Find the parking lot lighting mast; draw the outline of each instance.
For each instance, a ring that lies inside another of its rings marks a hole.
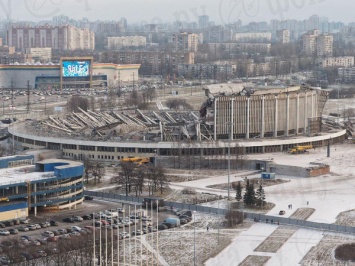
[[[101,222],[102,224],[101,219],[101,213],[100,211],[99,217],[100,221],[99,219],[100,233],[99,231],[100,235],[99,233],[100,242],[99,247],[100,245],[100,252],[99,261],[99,265],[102,266],[102,233]]]
[[[96,265],[96,237],[95,239],[96,235],[96,229],[95,231],[94,229],[93,236],[93,264]],[[95,229],[95,213],[93,213],[93,228]]]
[[[195,215],[196,211],[193,211],[193,215],[194,229],[194,266],[196,266],[196,228],[195,219]]]
[[[158,222],[159,215],[158,217],[159,211],[159,202],[157,199],[156,204],[156,213],[157,213],[156,215],[157,219],[156,217],[157,221],[156,220],[157,228],[156,241],[157,257],[157,265],[159,265],[159,249],[158,245],[159,241],[158,226],[159,220]]]

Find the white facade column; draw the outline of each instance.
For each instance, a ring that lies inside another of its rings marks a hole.
[[[246,126],[246,139],[249,139],[250,135],[250,99],[248,96],[247,101],[247,119],[246,123],[247,121]]]
[[[274,137],[277,137],[278,125],[278,96],[275,96],[275,107],[274,122]]]
[[[300,109],[299,104],[299,95],[297,92],[297,96],[296,109],[296,135],[298,135],[299,129],[298,131],[299,127],[299,107]]]
[[[37,192],[37,185],[35,182],[33,185],[33,192]],[[36,218],[37,214],[37,206],[35,206],[34,209],[34,215]],[[37,202],[37,195],[34,195],[34,204],[38,203]],[[30,197],[32,193],[32,191],[30,195],[27,196]]]
[[[315,115],[314,114],[314,94],[315,93],[311,92],[311,113],[312,119]]]
[[[218,98],[215,98],[214,105],[214,140],[217,140],[217,108]]]
[[[231,127],[230,134],[231,136],[230,137],[232,141],[235,138],[233,137],[234,133],[234,123],[235,125],[234,120],[234,100],[236,99],[232,98],[231,101],[231,116],[230,114],[231,119],[230,117]]]
[[[261,109],[261,127],[260,138],[263,138],[265,133],[265,96],[262,96]]]
[[[287,93],[286,96],[286,123],[285,136],[289,136],[289,114],[290,116],[289,110],[290,106],[289,105],[289,93]]]
[[[308,116],[307,112],[308,114],[307,98],[307,92],[305,92],[304,101],[304,134],[307,134],[307,128],[308,120]]]

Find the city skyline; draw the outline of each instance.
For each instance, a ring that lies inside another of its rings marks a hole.
[[[64,15],[74,19],[81,19],[85,17],[92,21],[97,20],[118,20],[122,17],[125,17],[129,23],[156,24],[167,22],[172,22],[177,20],[189,22],[198,21],[198,16],[207,15],[217,24],[227,24],[232,23],[240,19],[244,23],[277,20],[284,20],[289,19],[304,20],[315,14],[320,16],[329,18],[329,21],[340,21],[346,23],[353,22],[353,17],[351,11],[355,3],[343,0],[270,0],[266,1],[254,0],[243,0],[239,1],[227,0],[214,1],[210,0],[196,0],[192,2],[185,0],[177,2],[157,0],[146,1],[138,0],[133,0],[128,4],[122,1],[104,0],[105,6],[101,2],[90,0],[77,0],[73,1],[63,0],[58,1],[40,0],[21,0],[21,4],[15,7],[15,2],[1,3],[0,8],[0,17],[4,19],[9,18],[14,20],[22,21],[26,20],[31,21],[51,20],[53,16]],[[113,12],[107,12],[108,6]]]

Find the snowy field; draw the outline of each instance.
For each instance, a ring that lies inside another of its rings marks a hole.
[[[310,153],[296,156],[280,153],[249,156],[249,159],[262,159],[273,158],[274,163],[307,167],[312,162],[330,164],[331,174],[310,178],[304,178],[289,176],[280,176],[276,177],[291,181],[278,185],[265,188],[267,201],[275,204],[274,208],[267,213],[276,216],[281,209],[286,211],[285,217],[289,217],[300,208],[313,208],[314,211],[307,220],[311,221],[329,223],[336,223],[340,212],[343,218],[338,223],[353,224],[355,204],[354,198],[355,180],[355,144],[343,144],[331,146],[331,156],[327,157],[326,147],[310,151]],[[330,233],[302,228],[293,233],[276,252],[258,252],[254,250],[277,229],[277,225],[257,223],[246,230],[235,236],[231,244],[213,258],[208,259],[205,264],[210,266],[219,265],[237,265],[241,263],[250,255],[270,257],[264,265],[318,265],[336,265],[328,258],[333,258],[331,253],[339,243],[349,242],[349,239],[339,236],[333,236],[334,240],[330,245],[329,241],[321,241],[324,236],[328,238]],[[226,197],[227,192],[223,190],[205,188],[208,185],[226,183],[227,175],[188,182],[171,184],[174,189],[181,189],[188,187],[193,187],[199,192],[212,192]],[[253,177],[247,173],[232,172],[231,181],[241,181],[244,176]],[[323,244],[330,251],[325,255],[316,259],[313,250],[322,250]],[[227,202],[222,201],[208,204],[217,207],[217,205],[222,208],[228,206]],[[292,209],[288,209],[288,204],[292,204]],[[231,196],[234,197],[235,192],[231,191]]]

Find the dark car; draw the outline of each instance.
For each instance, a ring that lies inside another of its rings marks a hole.
[[[15,219],[12,221],[14,224],[15,225],[19,225],[20,224],[20,220],[19,219]]]
[[[5,228],[7,226],[5,224],[1,222],[0,224],[0,228]]]
[[[158,229],[159,231],[168,229],[168,227],[164,224],[160,224],[159,226],[158,224]]]
[[[180,219],[180,224],[183,224],[181,225],[186,224],[188,223],[188,220],[186,219]]]
[[[9,230],[10,234],[18,234],[18,229],[12,228],[10,229]]]
[[[58,226],[59,224],[57,221],[51,220],[50,223],[51,226]]]
[[[166,226],[170,229],[170,228],[174,228],[176,226],[174,224],[170,223],[161,223]]]
[[[93,200],[94,198],[95,197],[86,195],[85,197],[84,195],[84,200]]]
[[[11,221],[6,221],[4,222],[5,226],[12,226],[15,224]]]
[[[30,254],[25,252],[21,252],[20,255],[21,256],[25,258],[27,260],[32,260],[33,258],[34,257]]]
[[[91,220],[92,218],[92,216],[88,215],[84,215],[82,216],[83,220]]]
[[[65,218],[64,217],[63,222],[71,223],[74,223],[75,222],[73,218],[69,217]]]

